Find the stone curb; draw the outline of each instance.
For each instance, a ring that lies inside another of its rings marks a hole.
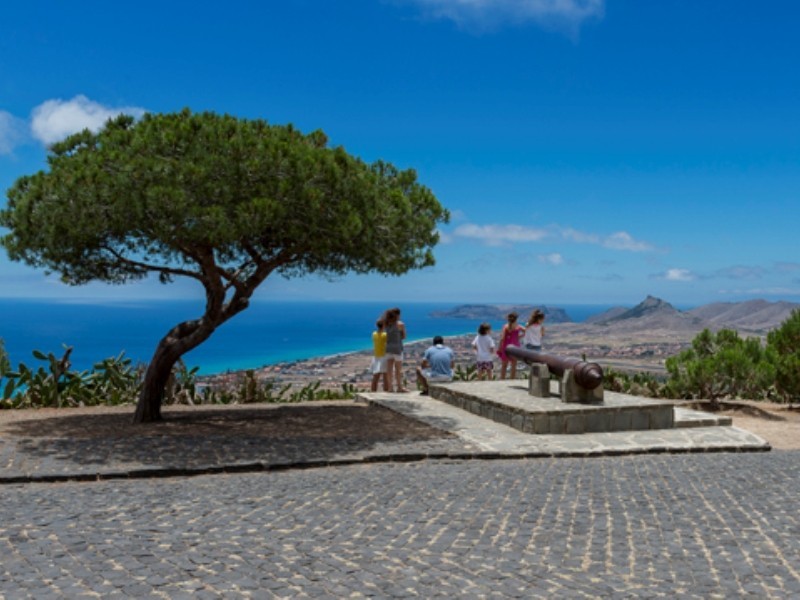
[[[574,458],[592,458],[652,454],[694,454],[727,452],[731,453],[760,451],[765,452],[771,450],[770,446],[746,448],[733,444],[729,446],[699,447],[679,447],[659,446],[621,449],[615,448],[581,451],[544,451],[510,452],[486,451],[442,453],[432,453],[428,454],[415,452],[367,456],[350,459],[318,460],[268,464],[260,463],[248,463],[192,468],[178,468],[174,467],[88,473],[0,476],[0,485],[43,483],[86,482],[184,477],[193,477],[220,474],[274,472],[385,463],[416,462],[431,460],[487,460]]]

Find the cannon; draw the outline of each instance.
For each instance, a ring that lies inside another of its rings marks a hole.
[[[551,374],[561,377],[561,397],[563,402],[588,401],[603,400],[603,369],[599,364],[587,362],[574,358],[566,358],[534,351],[514,346],[508,346],[504,349],[508,356],[523,361],[532,367],[529,382],[529,392],[533,395],[541,397],[549,397],[549,382]]]

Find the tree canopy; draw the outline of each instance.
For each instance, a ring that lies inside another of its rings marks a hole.
[[[80,285],[94,280],[118,284],[156,274],[164,284],[179,276],[194,279],[204,287],[206,303],[203,317],[178,324],[162,339],[151,361],[137,412],[137,421],[159,420],[160,397],[170,368],[181,355],[203,342],[221,324],[245,308],[255,289],[272,273],[290,277],[314,273],[335,277],[348,272],[396,275],[435,264],[432,250],[438,240],[437,225],[450,217],[429,189],[418,183],[416,173],[379,161],[369,164],[338,147],[330,147],[322,131],[304,134],[293,127],[211,113],[184,112],[146,115],[139,122],[126,115],[110,120],[98,134],[85,130],[51,146],[47,170],[19,178],[7,193],[7,207],[0,212],[0,224],[11,231],[0,239],[10,258],[60,275],[65,284]]]

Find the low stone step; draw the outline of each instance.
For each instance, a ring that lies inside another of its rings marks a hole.
[[[697,427],[720,426],[732,426],[732,417],[724,415],[716,415],[697,410],[678,407],[674,407],[675,415],[675,427]]]

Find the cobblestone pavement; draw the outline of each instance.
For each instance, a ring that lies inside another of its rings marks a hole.
[[[0,594],[5,598],[107,597],[230,598],[458,597],[463,598],[800,598],[800,480],[795,475],[800,452],[633,455],[613,457],[438,461],[362,464],[329,468],[145,480],[3,485],[0,530]]]

